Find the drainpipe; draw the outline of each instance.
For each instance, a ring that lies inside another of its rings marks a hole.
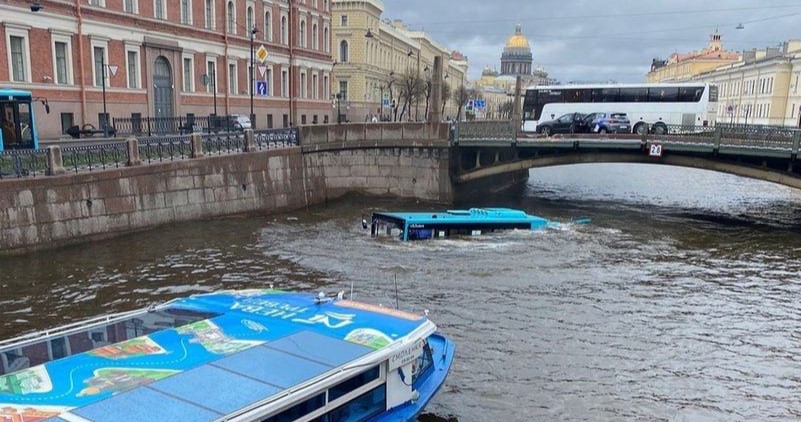
[[[293,39],[295,27],[293,19],[293,5],[294,1],[290,0],[289,3],[288,35],[289,51],[289,65],[288,74],[289,96],[290,126],[297,125],[296,112],[296,105],[293,96],[295,84],[294,81],[294,74],[293,70],[294,52]]]
[[[224,70],[223,74],[225,75],[225,112],[226,116],[230,115],[229,105],[230,95],[229,89],[230,83],[229,67],[227,61],[228,61],[229,47],[228,29],[227,27],[228,23],[227,8],[225,3],[223,0],[223,14],[225,17],[222,27],[224,36]]]
[[[84,70],[84,51],[83,28],[83,24],[81,4],[81,0],[75,0],[75,7],[77,15],[78,43],[79,56],[78,59],[78,68],[81,70],[78,72],[80,84],[81,110],[81,127],[86,124],[87,107],[85,75]]]

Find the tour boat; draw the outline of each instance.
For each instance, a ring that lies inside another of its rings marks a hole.
[[[343,299],[342,293],[334,297],[267,290],[227,291],[191,296],[142,310],[102,317],[0,342],[0,421],[48,422],[127,421],[270,421],[350,422],[355,421],[413,421],[444,383],[454,356],[454,343],[437,332],[429,317]]]
[[[474,208],[467,210],[450,210],[443,212],[378,212],[372,214],[371,234],[374,238],[386,235],[398,237],[402,240],[425,240],[444,237],[477,235],[502,230],[539,230],[558,225],[543,218],[527,214],[525,211],[503,208]],[[362,222],[365,227],[367,222]]]

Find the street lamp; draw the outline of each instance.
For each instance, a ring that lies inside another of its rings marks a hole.
[[[342,123],[341,104],[342,94],[337,92],[334,96],[334,100],[336,104],[337,112],[337,124],[341,124]]]
[[[254,36],[259,32],[255,25],[250,29],[250,68],[249,72],[250,96],[250,113],[251,127],[255,129],[254,99],[254,92],[255,88],[254,83],[254,65],[255,67],[254,58]]]
[[[109,138],[109,127],[108,122],[109,118],[107,110],[106,91],[106,74],[107,70],[111,72],[113,77],[117,70],[116,66],[109,65],[105,63],[105,51],[101,56],[101,78],[103,106],[103,117],[102,126],[104,137]]]

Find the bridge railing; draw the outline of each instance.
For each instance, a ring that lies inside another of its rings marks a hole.
[[[455,130],[455,139],[457,142],[466,141],[506,141],[515,140],[517,136],[517,129],[512,121],[505,120],[498,121],[479,121],[457,122]]]
[[[7,150],[0,152],[0,179],[11,179],[43,176],[49,172],[47,152],[43,151],[21,150]]]
[[[68,147],[61,149],[61,154],[62,164],[65,170],[76,172],[103,170],[110,168],[118,168],[127,164],[129,160],[127,143],[122,142],[104,144],[73,147]]]
[[[192,157],[192,135],[176,135],[174,136],[169,136],[142,138],[137,140],[138,151],[141,161],[148,163],[182,160],[187,159]]]

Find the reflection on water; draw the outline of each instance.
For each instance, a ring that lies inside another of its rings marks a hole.
[[[583,165],[534,170],[528,184],[458,204],[463,206],[492,205],[522,208],[555,220],[591,216],[592,224],[542,232],[506,232],[484,237],[417,243],[370,239],[359,223],[371,210],[382,208],[416,209],[427,205],[355,198],[325,208],[274,217],[221,220],[177,225],[108,241],[0,261],[0,338],[105,312],[126,310],[196,292],[275,285],[287,289],[329,292],[354,289],[357,298],[394,306],[396,277],[401,309],[421,312],[427,309],[442,331],[457,341],[457,358],[448,381],[421,419],[426,421],[633,420],[784,420],[801,418],[801,197],[790,188],[696,170],[635,165]]]

